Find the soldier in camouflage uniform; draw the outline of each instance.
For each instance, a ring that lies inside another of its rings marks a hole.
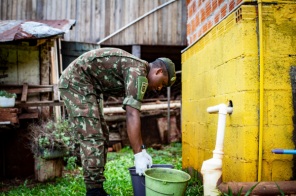
[[[87,191],[86,195],[107,195],[103,188],[103,183],[105,179],[103,173],[106,160],[108,146],[109,132],[103,115],[102,100],[102,93],[106,96],[111,96],[124,97],[123,107],[126,111],[127,131],[131,146],[135,155],[135,163],[136,171],[140,176],[152,163],[152,159],[143,148],[143,143],[140,128],[140,114],[141,104],[146,90],[161,90],[162,87],[170,86],[174,83],[176,78],[175,71],[175,65],[170,59],[164,58],[160,58],[151,63],[142,60],[122,50],[114,48],[102,48],[87,52],[76,59],[65,69],[59,81],[59,88],[61,96],[63,99],[73,126],[77,134],[77,139],[80,145],[80,154],[84,175],[84,179]]]

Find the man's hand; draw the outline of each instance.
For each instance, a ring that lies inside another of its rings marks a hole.
[[[143,174],[146,169],[151,167],[152,165],[152,160],[151,156],[147,153],[145,149],[143,149],[142,152],[138,153],[134,155],[135,159],[135,161],[136,173],[140,175],[140,176],[143,175]]]

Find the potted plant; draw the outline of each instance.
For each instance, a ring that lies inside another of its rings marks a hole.
[[[31,148],[35,158],[35,177],[38,181],[42,182],[58,177],[62,177],[63,165],[63,158],[68,158],[72,153],[75,146],[74,137],[72,130],[71,130],[69,121],[61,119],[56,121],[52,120],[42,121],[36,124],[29,125],[30,132]]]
[[[72,130],[71,130],[69,121],[60,119],[55,121],[53,120],[42,121],[37,124],[33,124],[29,127],[31,131],[31,149],[35,156],[36,157],[40,157],[44,159],[53,159],[67,156],[73,151],[74,147],[74,136]]]
[[[4,90],[0,90],[0,107],[14,107],[15,103],[16,94],[14,93],[10,93]]]

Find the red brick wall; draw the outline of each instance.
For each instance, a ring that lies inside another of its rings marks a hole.
[[[234,10],[243,0],[186,0],[187,4],[188,13],[187,28],[187,38],[189,45],[193,43],[197,40],[216,24],[221,21],[223,17],[224,17]]]

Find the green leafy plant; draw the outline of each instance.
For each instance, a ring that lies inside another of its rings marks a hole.
[[[281,195],[281,196],[285,196],[285,193],[283,191],[275,181],[275,183],[276,185]]]
[[[0,97],[12,98],[16,98],[17,97],[15,93],[10,93],[4,90],[0,90]]]
[[[75,156],[72,156],[68,157],[64,157],[64,162],[65,160],[67,164],[66,165],[65,169],[71,171],[75,170],[77,167],[76,160],[77,162],[77,157]]]
[[[246,193],[247,194],[242,194],[242,191],[243,187],[241,187],[241,188],[237,194],[235,195],[240,196],[242,195],[249,196],[255,188],[260,182],[258,182],[252,186]],[[222,196],[233,196],[233,193],[230,187],[228,187],[228,192],[226,193],[221,193]]]
[[[68,120],[66,120],[60,119],[56,121],[52,120],[45,121],[41,121],[38,123],[30,125],[29,128],[31,130],[30,134],[31,142],[31,149],[35,156],[40,156],[40,154],[44,154],[49,153],[54,150],[62,150],[68,154],[73,151],[75,144],[74,134],[70,126],[70,124]]]

